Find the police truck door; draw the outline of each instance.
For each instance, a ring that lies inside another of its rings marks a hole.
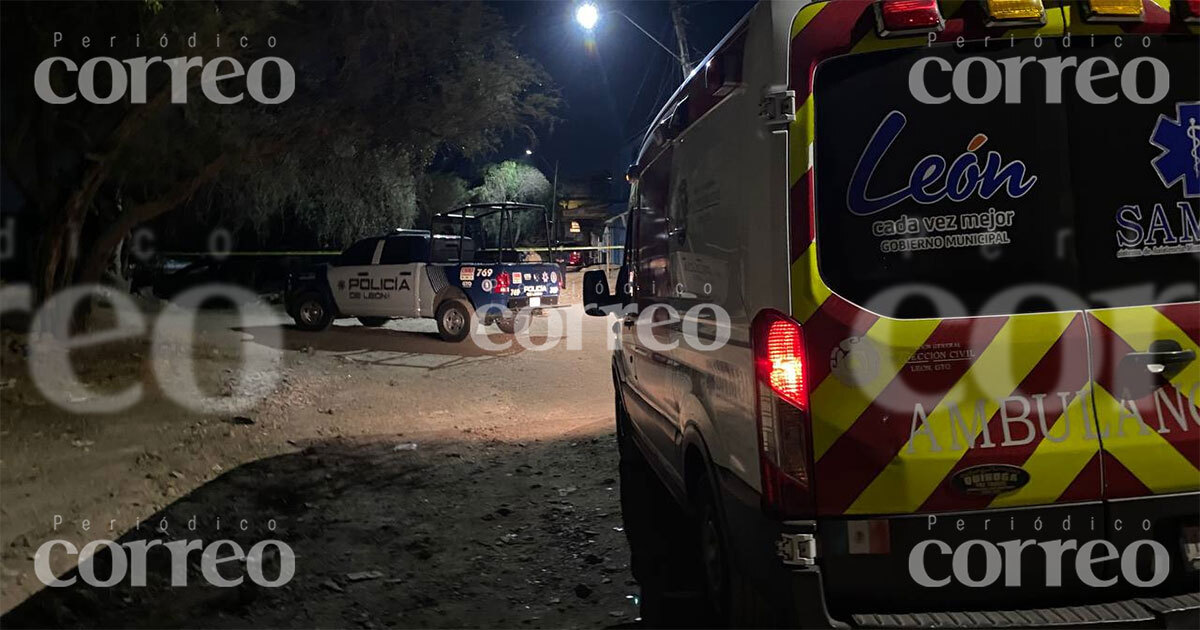
[[[359,241],[343,252],[333,264],[328,273],[330,288],[339,312],[346,316],[369,315],[374,313],[371,302],[363,290],[371,274],[371,264],[378,260],[383,243],[379,238],[370,238]]]
[[[372,278],[377,290],[383,295],[378,302],[382,310],[377,314],[398,317],[419,317],[419,284],[416,280],[421,272],[421,268],[428,257],[429,240],[425,237],[416,235],[386,237],[379,263],[373,269]]]

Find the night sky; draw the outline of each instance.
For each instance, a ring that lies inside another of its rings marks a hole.
[[[517,33],[517,44],[523,53],[531,55],[545,67],[561,90],[564,106],[559,114],[563,120],[552,131],[538,130],[540,143],[534,164],[548,173],[556,160],[560,161],[560,177],[584,177],[606,169],[621,178],[650,120],[682,80],[679,63],[618,14],[603,15],[592,36],[596,45],[589,50],[587,33],[574,21],[575,2],[550,2],[505,2],[497,5]],[[693,64],[707,54],[753,5],[752,1],[684,0],[683,5]],[[667,2],[645,1],[641,2],[598,2],[602,15],[607,8],[622,11],[674,51],[677,47]],[[512,145],[501,158],[523,158],[523,147]]]

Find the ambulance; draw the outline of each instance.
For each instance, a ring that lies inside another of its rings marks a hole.
[[[623,509],[644,618],[652,625],[855,627],[959,627],[1093,625],[1197,626],[1200,603],[1200,68],[1200,2],[1153,0],[830,0],[761,3],[698,65],[657,116],[632,167],[625,264],[611,286],[601,272],[588,272],[583,283],[590,314],[617,317],[612,368]]]

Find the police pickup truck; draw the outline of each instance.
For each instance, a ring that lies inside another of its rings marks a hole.
[[[301,330],[322,331],[337,317],[356,317],[364,326],[382,326],[391,318],[435,318],[441,338],[455,343],[468,337],[476,320],[486,325],[495,322],[502,332],[512,334],[528,323],[529,317],[542,309],[557,307],[566,278],[560,265],[539,261],[551,259],[549,249],[543,254],[517,251],[521,223],[512,217],[519,212],[542,210],[541,220],[549,232],[542,206],[501,202],[497,204],[471,204],[434,217],[430,230],[402,230],[357,241],[331,262],[290,274],[285,299],[286,310]]]

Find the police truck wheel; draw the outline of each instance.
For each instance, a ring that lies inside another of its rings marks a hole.
[[[333,320],[333,310],[323,296],[319,293],[313,291],[302,294],[295,302],[295,309],[294,320],[298,328],[305,331],[321,331],[327,328]]]
[[[439,334],[444,341],[451,342],[460,342],[470,334],[472,322],[471,309],[464,303],[458,300],[446,300],[438,308],[435,316],[438,328]]]
[[[361,316],[356,318],[363,326],[370,327],[380,327],[386,325],[390,318],[384,317],[377,317]]]

